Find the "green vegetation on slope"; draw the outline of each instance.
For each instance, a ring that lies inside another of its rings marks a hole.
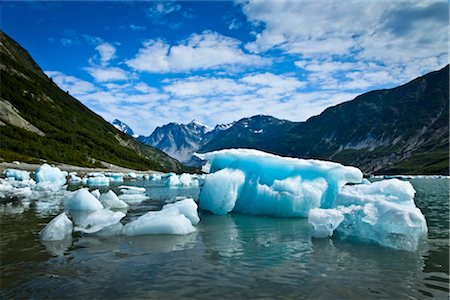
[[[20,116],[43,132],[45,137],[12,125],[0,126],[1,136],[0,143],[0,157],[9,160],[14,159],[32,161],[39,159],[76,165],[93,167],[100,166],[98,161],[103,161],[125,167],[142,170],[148,169],[179,172],[187,169],[178,162],[160,151],[142,144],[116,129],[103,119],[67,93],[58,88],[42,71],[32,59],[27,52],[5,34],[0,31],[0,74],[1,78],[0,93],[0,101],[9,101],[18,111]]]

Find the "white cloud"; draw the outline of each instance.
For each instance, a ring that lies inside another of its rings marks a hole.
[[[219,96],[240,94],[248,91],[251,89],[246,85],[239,83],[234,80],[227,78],[216,78],[200,77],[197,76],[184,79],[177,80],[173,82],[169,85],[163,88],[165,91],[179,97],[195,97],[208,96],[221,95]]]
[[[99,82],[120,81],[127,80],[129,77],[127,72],[120,68],[116,67],[91,66],[93,67],[89,67],[85,68],[94,79]]]
[[[100,57],[100,61],[102,65],[105,65],[106,64],[115,57],[116,48],[112,45],[109,43],[105,43],[107,42],[99,44],[95,49],[99,52]]]
[[[200,34],[192,34],[187,40],[183,41],[176,45],[170,45],[160,40],[147,40],[136,56],[132,59],[126,62],[128,66],[138,71],[170,73],[171,72],[182,72],[196,70],[213,69],[236,66],[260,66],[268,63],[269,61],[259,56],[244,53],[240,48],[240,41],[214,32],[206,31]]]
[[[392,78],[397,83],[439,68],[448,63],[448,28],[449,14],[447,1],[426,0],[414,1],[362,1],[358,0],[344,1],[269,1],[249,0],[242,4],[243,11],[249,21],[257,25],[261,25],[255,34],[255,40],[246,44],[246,48],[253,52],[258,53],[273,49],[279,49],[298,58],[296,65],[301,66],[310,60],[319,61],[345,61],[352,57],[360,63],[377,65],[378,70],[382,65],[390,75],[399,75]],[[360,87],[370,87],[376,80],[369,80],[364,85],[359,77],[360,84],[354,84]],[[350,65],[346,64],[339,67],[342,72],[351,72],[356,70],[342,68]],[[391,72],[389,68],[405,71],[406,75],[399,71]]]
[[[163,2],[158,2],[154,3],[150,9],[148,11],[148,15],[152,17],[161,16],[159,15],[163,16],[179,10],[181,9],[181,5],[178,4],[172,1],[161,1]]]

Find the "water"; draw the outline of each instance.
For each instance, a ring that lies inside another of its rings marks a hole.
[[[12,298],[69,298],[73,299],[104,298],[157,298],[168,299],[187,298],[191,299],[232,298],[306,298],[341,299],[381,298],[400,299],[449,298],[449,179],[411,179],[412,183],[417,191],[416,202],[426,216],[429,228],[428,239],[423,242],[416,253],[393,250],[378,246],[331,239],[312,239],[310,228],[305,219],[260,217],[233,214],[224,216],[217,216],[202,212],[196,233],[185,236],[151,236],[129,237],[120,236],[105,238],[74,234],[72,241],[42,243],[37,236],[39,232],[62,208],[58,204],[44,208],[32,204],[29,208],[24,208],[19,204],[2,208],[0,233],[1,249],[1,299]],[[154,183],[137,181],[133,185],[146,186],[152,199],[130,209],[124,223],[149,210],[159,209],[167,201],[172,201],[178,196],[191,196],[198,199],[199,188],[185,189],[170,189]]]

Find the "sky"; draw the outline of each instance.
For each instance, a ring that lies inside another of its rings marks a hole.
[[[194,119],[210,126],[227,123],[258,114],[263,114],[293,121],[304,121],[328,107],[353,99],[358,95],[371,90],[395,87],[448,64],[449,6],[448,1],[387,1],[383,0],[365,1],[281,1],[231,1],[116,1],[112,2],[96,1],[61,2],[53,1],[1,1],[0,25],[2,30],[22,45],[55,83],[108,121],[117,118],[126,123],[138,134],[149,135],[157,127],[171,122],[186,123]]]

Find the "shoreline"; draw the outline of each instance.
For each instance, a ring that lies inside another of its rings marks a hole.
[[[118,166],[116,165],[103,163],[109,167],[101,168],[93,168],[76,166],[67,164],[59,163],[48,164],[53,167],[58,167],[60,170],[70,172],[77,172],[77,175],[85,175],[88,173],[98,172],[105,173],[109,172],[114,173],[130,173],[130,172],[138,174],[164,174],[163,172],[152,170],[140,171]],[[14,169],[30,171],[35,171],[43,164],[35,164],[20,162],[19,164],[11,162],[0,162],[0,172],[6,169]]]

